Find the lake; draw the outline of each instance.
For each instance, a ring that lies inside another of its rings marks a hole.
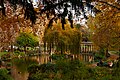
[[[10,68],[11,76],[12,76],[14,80],[27,80],[29,75],[28,71],[27,70],[28,66],[30,66],[32,64],[41,64],[49,62],[51,62],[51,58],[50,60],[49,55],[39,55],[41,56],[36,56],[21,58],[16,58],[11,60],[12,64],[11,62],[11,70]]]

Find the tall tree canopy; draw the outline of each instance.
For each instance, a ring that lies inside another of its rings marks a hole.
[[[33,0],[0,0],[0,7],[1,5],[0,9],[3,15],[6,15],[5,11],[6,7],[5,6],[6,2],[9,2],[14,10],[16,10],[18,7],[19,4],[23,9],[24,11],[24,18],[29,19],[30,19],[33,24],[35,24],[36,18],[37,18],[36,14],[40,14],[42,16],[43,13],[47,15],[45,16],[49,19],[50,19],[48,27],[50,27],[52,24],[53,20],[60,19],[61,19],[62,27],[64,30],[64,24],[66,24],[65,17],[68,17],[69,22],[71,23],[71,27],[73,28],[73,20],[72,15],[73,17],[72,10],[75,10],[75,15],[78,16],[81,14],[81,11],[86,19],[87,18],[84,11],[84,5],[85,5],[90,9],[91,9],[95,6],[91,5],[92,0],[39,0],[39,6],[38,4],[39,12],[36,12],[32,3]],[[50,17],[51,16],[53,17]]]
[[[24,11],[24,18],[29,19],[31,20],[32,24],[35,24],[37,16],[35,15],[38,14],[42,16],[42,14],[46,14],[46,17],[51,20],[49,20],[49,24],[48,27],[52,26],[53,20],[60,19],[61,19],[62,27],[64,30],[64,24],[66,24],[65,17],[68,17],[69,22],[71,23],[71,27],[73,28],[73,17],[72,17],[73,15],[72,10],[76,11],[74,15],[78,16],[82,13],[84,16],[84,18],[88,18],[87,17],[85,14],[85,6],[89,8],[87,9],[90,10],[94,12],[98,12],[100,10],[98,10],[93,6],[97,5],[101,6],[100,5],[95,3],[102,3],[104,5],[110,6],[119,10],[120,10],[120,7],[119,0],[38,0],[38,6],[39,10],[37,13],[34,8],[34,7],[33,3],[32,5],[33,0],[0,0],[0,10],[4,16],[5,15],[7,14],[5,12],[6,6],[5,7],[6,2],[9,2],[14,10],[16,10],[18,7],[19,4],[23,9]],[[94,1],[95,5],[92,4]],[[115,5],[116,4],[118,5]]]
[[[71,54],[72,53],[76,54],[80,53],[80,47],[81,35],[81,31],[77,28],[72,29],[68,26],[70,25],[66,19],[66,23],[65,26],[66,30],[64,30],[60,27],[63,25],[61,25],[59,20],[58,19],[57,23],[53,22],[53,25],[51,29],[46,29],[44,35],[44,43],[47,43],[48,48],[49,47],[51,53],[51,48],[55,48],[56,46],[56,50],[57,52],[61,51],[61,54],[65,52],[69,52],[69,50]]]
[[[106,54],[108,53],[108,49],[112,49],[110,48],[118,50],[120,49],[119,42],[120,44],[120,13],[119,9],[116,8],[112,6],[112,7],[108,5],[102,5],[97,8],[103,11],[102,12],[98,14],[93,18],[89,18],[88,23],[88,25],[92,34],[92,39],[96,45],[98,45],[101,49],[105,49],[106,50]],[[116,4],[114,4],[114,6],[119,6]]]

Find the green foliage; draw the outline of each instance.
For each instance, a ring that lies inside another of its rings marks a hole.
[[[107,57],[103,54],[105,54],[105,50],[103,49],[101,49],[97,52],[95,52],[94,59],[96,62],[97,62],[102,59],[105,59]]]
[[[55,54],[51,55],[52,60],[62,60],[66,58],[66,54]]]
[[[59,71],[61,71],[61,78],[64,80],[75,80],[79,79],[82,80],[87,79],[87,78],[89,74],[89,73],[86,66],[78,60],[69,61],[65,61],[61,60],[63,61],[58,61],[56,64]]]
[[[94,67],[96,68],[89,67],[85,64],[81,62],[78,60],[57,60],[55,64],[51,63],[44,64],[40,65],[33,65],[29,66],[28,71],[30,73],[29,78],[28,80],[119,80],[120,76],[119,78],[120,74],[120,70],[119,68],[120,64],[119,65],[120,60],[117,64],[117,67],[110,69],[112,68],[104,67]]]
[[[80,30],[76,28],[72,29],[70,28],[68,22],[65,26],[65,28],[68,28],[65,30],[63,30],[60,28],[61,26],[59,22],[59,21],[55,24],[54,24],[52,29],[46,29],[44,37],[44,42],[48,43],[48,47],[51,48],[52,48],[56,47],[56,51],[59,52],[61,52],[62,55],[65,51],[70,51],[71,53],[75,53],[76,54],[80,52],[79,50],[80,44],[79,46],[81,39],[81,31]]]
[[[113,71],[113,80],[119,80],[120,78],[120,58],[117,63],[117,65],[116,63]]]
[[[11,76],[9,75],[8,74],[9,71],[6,69],[0,69],[0,80],[13,80]]]
[[[101,60],[99,59],[105,59],[105,56],[99,53],[97,53],[94,55],[95,61]]]
[[[10,52],[9,54],[5,54],[1,56],[2,61],[3,60],[7,60],[10,59]]]
[[[19,56],[25,56],[24,52],[21,52],[17,50],[15,52],[14,50],[14,55],[17,56],[21,55]]]
[[[29,47],[33,47],[38,46],[39,43],[37,37],[33,35],[30,33],[19,33],[21,34],[17,37],[16,42],[18,46],[23,47],[27,47],[25,46]]]
[[[92,74],[93,76],[91,77],[95,80],[110,80],[112,76],[111,71],[109,68],[103,67],[96,67],[96,68],[92,70],[94,70]]]
[[[6,54],[8,54],[8,52],[0,52],[0,57]]]
[[[28,68],[29,74],[30,72],[29,80],[52,80],[50,79],[55,80],[79,80],[77,79],[81,80],[85,80],[91,77],[90,76],[88,69],[90,68],[88,68],[82,63],[78,60],[71,61],[67,60],[60,60],[56,62],[56,64],[49,63],[40,65],[33,65]]]

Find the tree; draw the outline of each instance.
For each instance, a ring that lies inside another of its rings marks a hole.
[[[95,6],[91,5],[92,0],[75,0],[77,1],[71,0],[39,0],[39,4],[38,6],[39,10],[40,11],[36,12],[32,3],[32,0],[0,0],[1,10],[4,16],[6,14],[5,11],[6,7],[4,6],[4,2],[9,2],[12,6],[14,10],[13,9],[14,13],[16,9],[17,11],[18,5],[22,6],[22,10],[24,11],[24,18],[26,19],[30,19],[32,23],[32,24],[36,24],[35,23],[37,19],[37,14],[40,14],[40,16],[44,16],[41,14],[46,14],[46,16],[49,20],[50,19],[48,27],[50,27],[51,26],[53,21],[57,19],[61,19],[62,27],[64,29],[65,29],[64,26],[64,24],[66,24],[65,18],[68,16],[68,21],[70,22],[71,26],[72,29],[73,27],[73,17],[72,10],[76,10],[75,11],[76,14],[73,15],[79,16],[81,13],[81,11],[86,19],[88,17],[85,15],[84,8],[84,4],[88,6],[87,7],[90,9],[88,10],[93,9],[93,7]],[[70,10],[68,9],[69,7],[70,9]],[[62,9],[63,11],[60,10]]]
[[[66,23],[67,22],[65,26],[66,30],[64,30],[61,28],[62,24],[61,26],[59,19],[56,24],[54,21],[52,28],[50,29],[46,28],[44,38],[44,42],[47,43],[48,43],[48,47],[50,51],[51,54],[51,48],[54,48],[55,45],[56,49],[56,50],[61,52],[62,55],[65,51],[70,51],[72,53],[76,53],[77,55],[80,51],[79,46],[80,48],[81,34],[80,30],[76,28],[72,29],[71,30],[70,25],[67,21],[66,19]]]
[[[89,25],[93,36],[91,37],[94,39],[92,39],[96,45],[98,45],[100,48],[105,50],[106,51],[105,54],[107,57],[108,49],[112,49],[111,48],[119,50],[119,46],[120,47],[118,44],[120,43],[120,36],[119,38],[120,34],[120,27],[119,23],[120,25],[119,19],[120,21],[119,13],[120,15],[119,10],[114,9],[110,7],[105,7],[104,10],[105,8],[104,12],[100,13],[99,14],[94,17],[96,18],[92,18],[88,21],[88,25]],[[110,9],[105,9],[108,8]],[[100,7],[99,9],[101,9]]]
[[[45,20],[44,16],[38,18],[36,22],[36,24],[32,25],[31,22],[29,20],[25,20],[24,17],[24,11],[23,11],[21,6],[17,5],[17,8],[15,12],[13,7],[11,7],[11,5],[7,2],[5,2],[6,6],[6,11],[5,9],[6,13],[5,16],[2,16],[2,14],[0,14],[0,37],[1,35],[0,40],[0,51],[6,50],[14,52],[12,51],[14,51],[13,46],[16,38],[20,33],[21,32],[31,32],[35,35],[36,35],[40,38],[39,41],[43,39],[40,37],[43,37],[44,27],[45,29],[44,25],[45,27],[45,22],[43,22],[43,18],[46,22],[46,18]],[[9,47],[10,45],[11,47],[11,48]],[[32,26],[32,29],[31,27]]]
[[[0,11],[1,11],[3,15],[8,16],[6,17],[16,16],[19,21],[19,18],[23,17],[26,18],[21,20],[26,21],[25,19],[27,19],[28,23],[26,23],[27,25],[30,24],[28,18],[32,23],[32,25],[30,25],[28,26],[32,26],[37,22],[35,21],[39,21],[39,19],[43,19],[44,16],[47,20],[48,18],[49,23],[48,27],[51,27],[54,21],[57,21],[55,20],[60,19],[62,24],[62,29],[65,29],[66,20],[64,19],[68,18],[69,23],[70,21],[71,27],[72,29],[73,27],[73,15],[80,16],[78,15],[83,14],[85,19],[87,19],[87,16],[86,16],[84,8],[85,6],[86,5],[90,11],[96,13],[100,12],[104,12],[108,7],[114,9],[118,10],[119,12],[120,8],[119,1],[113,0],[103,0],[105,1],[101,0],[75,0],[77,1],[71,0],[39,0],[39,2],[37,3],[39,3],[37,11],[32,4],[32,0],[0,0]],[[9,3],[10,5],[10,10],[7,5],[6,7],[5,5],[9,4],[7,3]],[[9,11],[9,10],[13,11],[10,13],[13,13],[8,15]],[[75,14],[72,13],[72,10],[76,11],[75,12]],[[95,5],[92,5],[92,3],[95,3]],[[46,22],[45,19],[44,21]],[[99,9],[100,8],[102,9]],[[20,24],[21,26],[21,23]]]
[[[19,25],[17,24],[18,22],[16,18],[15,17],[11,17],[7,18],[9,17],[3,17],[5,18],[0,18],[0,37],[1,35],[0,40],[0,51],[5,50],[3,49],[8,49],[10,45],[11,47],[11,51],[13,51],[12,48],[13,43],[14,45],[15,39],[17,36],[19,32]]]
[[[18,46],[23,47],[24,47],[24,50],[26,54],[26,47],[35,47],[39,45],[39,41],[38,41],[37,37],[29,33],[23,33],[25,32],[21,33],[19,33],[21,34],[17,37],[16,42]]]
[[[95,5],[90,4],[93,2],[100,3],[110,6],[119,10],[120,10],[119,3],[119,1],[107,0],[102,1],[100,0],[75,0],[77,1],[71,0],[39,0],[38,3],[39,3],[38,8],[40,9],[38,15],[39,13],[41,14],[45,13],[48,19],[49,17],[50,19],[50,15],[54,15],[55,16],[51,19],[50,24],[57,18],[60,18],[62,21],[61,22],[63,26],[62,26],[64,30],[65,18],[68,14],[69,18],[68,16],[69,19],[68,19],[71,24],[73,22],[72,17],[71,10],[74,9],[76,14],[74,15],[79,15],[81,11],[82,12],[83,12],[84,17],[86,18],[86,16],[84,10],[84,4],[88,7],[89,11],[91,9],[93,9],[94,12],[99,11],[93,6]],[[24,16],[26,19],[30,19],[34,25],[35,22],[37,17],[36,14],[36,10],[35,12],[34,7],[32,3],[32,0],[0,0],[1,10],[1,11],[3,14],[4,15],[5,15],[5,11],[6,7],[4,5],[5,2],[9,2],[12,6],[14,8],[14,12],[18,7],[18,5],[22,6],[23,10],[25,11]],[[70,13],[68,9],[70,7],[71,4],[71,8]],[[61,12],[61,9],[63,9],[63,12]],[[114,4],[118,4],[119,5],[114,5]],[[71,27],[73,27],[72,24]],[[57,14],[56,12],[57,10]]]

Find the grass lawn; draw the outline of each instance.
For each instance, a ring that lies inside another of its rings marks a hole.
[[[119,55],[119,51],[109,51],[109,53]]]

